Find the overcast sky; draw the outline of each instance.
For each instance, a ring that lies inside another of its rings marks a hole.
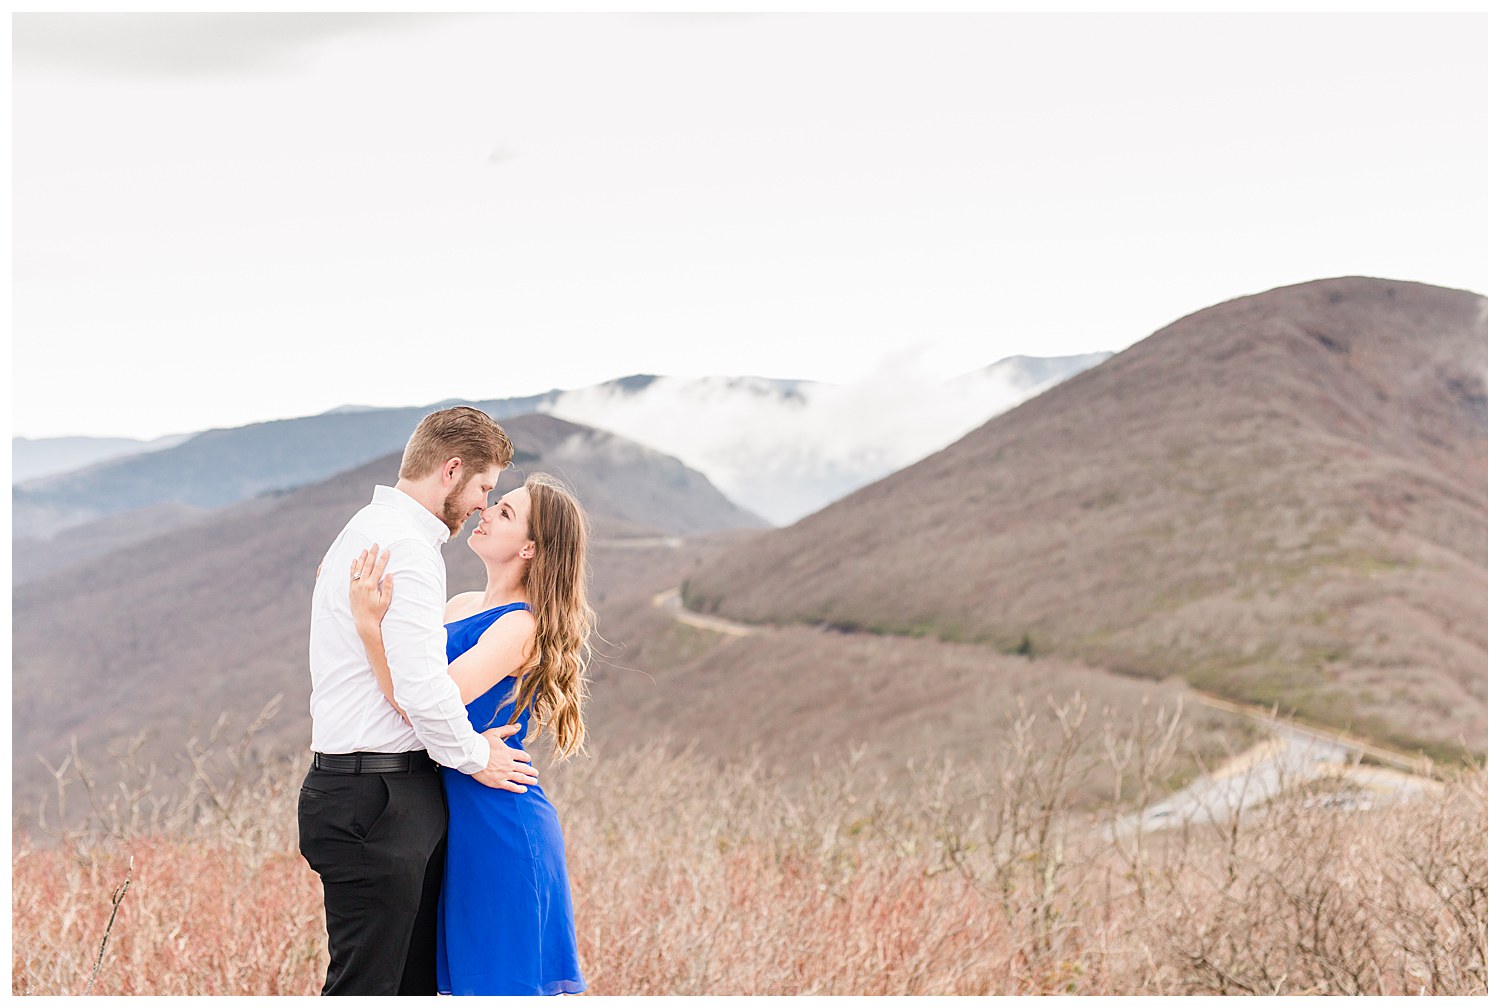
[[[1364,273],[1486,292],[1486,22],[1483,15],[164,15],[16,15],[13,20],[13,434],[151,436],[323,411],[341,404],[409,405],[576,387],[632,373],[747,374],[854,382],[893,364],[951,374],[1015,354],[1050,355],[1123,348],[1187,313],[1232,297],[1322,277]]]

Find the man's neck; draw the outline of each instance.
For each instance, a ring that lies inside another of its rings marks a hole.
[[[423,481],[415,481],[402,478],[395,483],[394,489],[407,495],[418,503],[438,520],[443,520],[442,511],[442,497],[441,488],[434,488]]]

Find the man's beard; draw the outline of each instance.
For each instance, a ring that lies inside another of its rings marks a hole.
[[[464,488],[461,484],[455,487],[444,500],[441,518],[450,530],[450,539],[458,535],[467,519],[469,512],[461,509],[459,498]]]

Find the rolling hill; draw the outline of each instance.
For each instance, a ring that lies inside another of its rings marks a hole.
[[[1341,278],[1281,288],[1201,310],[993,420],[942,451],[797,523],[734,548],[687,580],[685,598],[692,608],[757,623],[807,624],[980,643],[1002,651],[1062,657],[1148,680],[1179,677],[1199,688],[1442,755],[1484,750],[1486,733],[1487,299],[1472,293],[1372,278]]]
[[[146,441],[128,438],[61,437],[39,439],[11,438],[11,479],[13,484],[70,471],[116,458],[169,448],[184,441],[189,435],[170,435]]]

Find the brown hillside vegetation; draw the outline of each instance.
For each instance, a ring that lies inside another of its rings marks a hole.
[[[855,752],[866,771],[900,776],[910,761],[947,758],[965,766],[986,760],[1018,721],[1035,720],[1039,745],[1050,750],[1060,741],[1053,709],[1076,699],[1086,707],[1084,722],[1090,733],[1174,708],[1185,700],[1182,684],[1128,679],[1057,657],[1033,661],[976,645],[836,631],[803,626],[777,627],[749,637],[733,637],[677,624],[669,614],[651,606],[645,580],[612,571],[607,580],[621,588],[601,605],[604,626],[623,636],[617,649],[603,648],[592,669],[590,714],[593,751],[602,757],[665,739],[718,765],[743,765],[751,759],[792,780],[804,780]],[[1189,702],[1182,709],[1183,746],[1166,771],[1174,786],[1197,774],[1204,763],[1212,764],[1253,744],[1261,731],[1246,719]],[[1067,796],[1070,804],[1094,806],[1107,796],[1105,781],[1095,776]],[[715,553],[705,548],[680,560],[673,574],[713,568]],[[620,562],[618,557],[602,557],[604,565]]]
[[[1370,810],[1330,807],[1310,785],[1221,826],[1101,835],[1097,819],[1061,814],[1072,786],[1093,761],[1081,748],[1035,748],[1019,725],[985,761],[962,770],[926,762],[914,768],[925,788],[857,787],[840,766],[825,766],[810,791],[756,763],[721,769],[650,746],[580,763],[563,787],[550,788],[564,823],[582,966],[591,993],[605,995],[1394,994],[1481,995],[1487,992],[1487,776],[1482,769],[1457,774],[1411,803]],[[295,801],[304,761],[234,759],[232,752],[212,755],[240,772],[205,775],[194,795],[147,810],[128,798],[104,796],[111,836],[74,834],[57,845],[20,833],[13,842],[12,994],[205,995],[315,994],[328,964],[318,881],[296,852]],[[1173,733],[1105,725],[1090,737],[1118,755],[1124,776],[1146,769]]]
[[[1441,755],[1486,748],[1486,298],[1466,292],[1370,278],[1342,278],[1287,287],[1221,304],[1188,316],[1092,369],[989,422],[947,449],[788,528],[760,536],[689,578],[685,599],[694,609],[754,622],[807,623],[983,643],[1002,650],[1059,656],[1142,678],[1182,677],[1195,686]]]
[[[797,782],[858,752],[866,786],[878,772],[900,776],[911,760],[950,759],[964,765],[985,760],[1018,720],[1035,719],[1039,745],[1049,750],[1060,741],[1053,707],[1078,699],[1087,708],[1085,722],[1090,732],[1180,708],[1181,748],[1165,770],[1172,785],[1255,743],[1265,731],[1247,718],[1188,701],[1183,683],[1129,679],[1062,658],[1031,660],[977,645],[794,626],[769,628],[745,638],[683,625],[654,601],[663,590],[715,567],[724,551],[753,544],[768,533],[764,530],[740,530],[659,543],[597,541],[591,552],[591,599],[600,615],[587,712],[590,752],[601,757],[660,743],[673,752],[690,751],[711,766],[743,766],[751,759]],[[450,589],[482,586],[483,570],[472,552],[449,549]],[[1068,801],[1093,806],[1105,795],[1102,780],[1084,780]],[[548,765],[544,738],[531,745],[554,781],[574,768]]]

